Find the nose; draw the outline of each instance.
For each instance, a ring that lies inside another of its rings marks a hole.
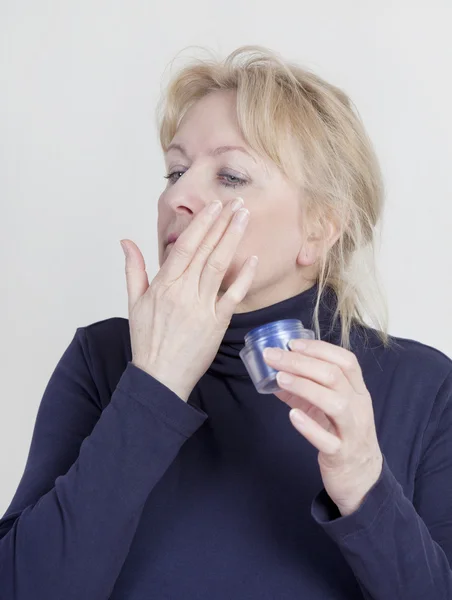
[[[170,201],[169,205],[173,212],[177,214],[182,214],[195,215],[202,210],[205,204],[199,197],[189,196],[183,195],[178,195]]]
[[[203,209],[210,201],[210,195],[202,186],[200,181],[195,182],[193,178],[191,181],[187,172],[179,178],[179,180],[168,189],[164,195],[166,196],[166,202],[169,207],[174,213],[185,214],[191,214],[195,215]]]

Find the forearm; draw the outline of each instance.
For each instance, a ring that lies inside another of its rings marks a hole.
[[[82,443],[78,457],[66,474],[57,477],[54,487],[35,502],[23,510],[0,541],[0,588],[6,600],[50,600],[64,598],[68,600],[98,600],[108,597],[125,560],[145,502],[150,492],[171,464],[187,437],[195,431],[204,420],[202,414],[183,402],[158,382],[131,366],[126,371],[91,434]],[[146,398],[130,391],[135,383],[153,388],[154,398]]]
[[[331,518],[333,513],[330,500],[324,490],[315,498],[312,507],[312,514],[315,519],[337,544],[361,585],[365,597],[369,600],[437,600],[452,598],[452,574],[447,556],[441,547],[432,537],[427,527],[410,500],[404,495],[403,490],[384,461],[382,474],[357,511],[344,517]]]

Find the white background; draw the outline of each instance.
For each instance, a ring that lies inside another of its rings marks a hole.
[[[349,93],[359,109],[381,160],[387,189],[387,201],[379,266],[389,303],[391,334],[422,341],[452,356],[452,181],[452,46],[450,42],[451,0],[344,0],[214,1],[90,0],[63,2],[56,0],[0,0],[0,93],[1,313],[0,514],[6,510],[21,477],[41,396],[53,369],[78,327],[113,316],[127,317],[124,259],[118,240],[131,237],[143,251],[151,278],[157,270],[156,202],[164,184],[164,166],[157,139],[154,112],[165,67],[187,45],[207,46],[223,56],[242,44],[262,44],[314,70]]]

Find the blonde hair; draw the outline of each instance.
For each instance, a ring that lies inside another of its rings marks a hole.
[[[375,260],[376,229],[383,212],[383,185],[377,158],[355,107],[344,92],[315,74],[283,59],[276,53],[261,46],[247,45],[238,48],[223,60],[214,57],[193,59],[173,76],[163,93],[157,108],[160,140],[163,151],[167,149],[183,116],[193,103],[214,90],[234,90],[237,95],[237,117],[243,137],[259,155],[270,157],[289,179],[299,184],[303,192],[303,207],[308,218],[302,220],[305,236],[310,225],[315,224],[321,232],[327,232],[330,218],[339,226],[340,237],[330,248],[324,247],[319,263],[317,280],[318,292],[313,316],[316,335],[320,338],[319,307],[323,290],[328,286],[333,289],[338,299],[332,326],[340,314],[342,346],[350,350],[350,331],[353,323],[369,328],[364,319],[366,313],[384,346],[389,346],[387,305],[379,284]]]

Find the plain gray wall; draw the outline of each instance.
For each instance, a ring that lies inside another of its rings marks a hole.
[[[391,333],[428,343],[451,356],[452,171],[452,54],[449,29],[452,18],[451,0],[414,1],[410,0],[333,0],[227,1],[195,0],[164,3],[140,0],[98,0],[63,2],[56,0],[4,0],[0,2],[0,92],[1,304],[2,324],[1,363],[0,512],[6,510],[22,474],[40,399],[53,369],[77,328],[111,316],[128,316],[123,257],[118,240],[131,237],[143,251],[151,278],[157,272],[156,203],[164,184],[164,167],[155,129],[154,112],[165,67],[181,49],[190,44],[206,46],[224,55],[242,44],[263,44],[314,70],[348,92],[357,105],[380,156],[387,188],[387,206],[379,266],[389,303]]]

